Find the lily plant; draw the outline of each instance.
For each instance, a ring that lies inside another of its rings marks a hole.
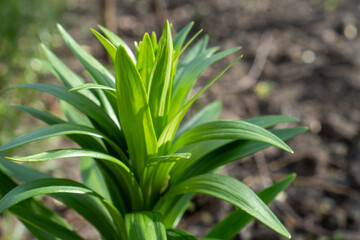
[[[31,89],[53,95],[58,99],[64,117],[60,118],[48,112],[21,105],[9,105],[29,114],[49,125],[19,137],[0,147],[1,154],[7,158],[0,157],[0,213],[6,210],[17,216],[37,239],[83,239],[66,220],[44,205],[36,196],[47,194],[73,209],[97,229],[102,239],[110,240],[119,239],[129,240],[198,239],[190,233],[176,227],[194,195],[198,193],[214,196],[235,205],[236,209],[200,239],[230,239],[254,218],[266,225],[278,233],[289,238],[290,234],[267,205],[293,181],[295,174],[290,175],[257,194],[239,180],[217,173],[218,169],[227,164],[255,153],[270,146],[274,146],[289,152],[293,152],[284,141],[305,131],[304,126],[281,129],[268,129],[278,124],[299,121],[290,117],[274,115],[258,117],[239,121],[218,119],[222,107],[219,101],[212,102],[185,121],[184,117],[197,98],[236,62],[242,57],[240,56],[198,92],[193,91],[194,84],[204,70],[222,58],[239,51],[238,47],[223,51],[216,47],[207,47],[209,39],[206,35],[193,44],[200,31],[186,42],[193,23],[187,25],[173,37],[170,23],[166,22],[159,40],[155,33],[145,34],[140,42],[135,44],[136,52],[132,52],[127,44],[119,36],[99,25],[103,34],[91,29],[109,54],[114,67],[115,75],[88,53],[59,25],[58,28],[65,42],[84,67],[91,83],[72,71],[46,46],[42,46],[47,59],[42,62],[62,84],[28,84],[12,87],[12,89]],[[82,181],[55,178],[25,165],[16,162],[39,162],[65,158],[79,158],[79,169]],[[77,144],[78,148],[55,149],[24,157],[9,156],[10,150],[32,142],[59,136],[66,136]]]

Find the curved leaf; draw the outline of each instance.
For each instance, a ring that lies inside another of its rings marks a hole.
[[[288,238],[291,237],[289,233],[281,223],[271,211],[251,189],[239,181],[228,176],[213,174],[206,174],[198,176],[186,180],[170,188],[168,192],[162,197],[154,209],[161,209],[162,204],[170,199],[186,193],[200,193],[210,195],[219,198],[228,202],[243,210],[269,227],[280,234]]]
[[[66,179],[57,179],[50,178],[46,179],[40,179],[27,182],[14,188],[3,197],[0,201],[0,213],[9,208],[17,205],[17,204],[35,196],[46,194],[50,194],[52,195],[70,207],[77,211],[98,229],[105,239],[115,239],[118,237],[122,236],[121,231],[125,231],[125,227],[121,215],[112,209],[112,205],[107,202],[101,196],[79,183]],[[122,221],[122,229],[117,229],[121,224]],[[119,225],[115,223],[121,223]]]
[[[114,142],[97,130],[80,125],[68,123],[63,123],[61,124],[57,124],[44,127],[31,132],[19,137],[8,143],[0,147],[0,152],[8,150],[28,143],[48,138],[58,136],[77,134],[84,135],[92,136],[98,138],[102,138],[117,150],[123,160],[126,161],[127,159],[126,155],[122,151]]]
[[[181,181],[188,178],[198,175],[207,173],[211,171],[227,164],[255,153],[266,148],[272,145],[256,141],[250,141],[236,140],[238,141],[231,142],[212,151],[203,156],[195,161],[191,166],[187,168],[185,167],[181,169],[177,167],[177,170],[182,171],[177,173],[177,176],[181,175],[180,177],[175,179],[172,175],[173,182]],[[295,128],[281,129],[277,129],[271,130],[269,131],[280,138],[280,139],[285,140],[289,139],[306,131],[308,129],[305,127],[293,127]]]
[[[58,237],[56,238],[80,240],[82,239],[61,217],[51,210],[46,207],[40,202],[34,199],[28,199],[28,200],[10,208],[9,211],[18,217],[33,234],[35,236],[42,240],[44,235]],[[0,172],[0,180],[1,184],[0,193],[0,199],[11,190],[17,186],[15,182],[1,171]]]
[[[114,77],[111,74],[101,63],[88,53],[84,50],[81,47],[66,31],[59,23],[57,26],[59,31],[65,42],[74,54],[80,61],[88,71],[93,77],[97,83],[111,87],[114,87],[115,83]]]
[[[219,238],[224,240],[231,239],[254,218],[248,214],[244,211],[240,209],[235,210],[224,219],[215,226],[205,237],[210,238]],[[291,174],[280,181],[275,183],[271,186],[265,189],[258,193],[259,198],[266,204],[270,204],[275,199],[277,195],[286,189],[295,178],[296,176],[295,174]]]
[[[90,29],[102,44],[108,53],[113,63],[115,63],[116,49],[116,47],[108,40],[98,32],[94,29]]]
[[[108,134],[111,138],[119,141],[119,145],[125,150],[125,141],[123,138],[123,134],[118,127],[106,113],[104,110],[88,99],[84,96],[76,92],[69,92],[67,88],[59,85],[49,84],[25,84],[21,85],[10,88],[12,89],[19,88],[23,88],[32,89],[40,91],[45,92],[65,101],[72,105],[88,116],[88,117],[96,122],[101,130]]]
[[[197,126],[191,129],[179,137],[173,145],[170,150],[170,152],[175,152],[184,146],[194,143],[202,141],[220,139],[226,139],[253,140],[262,142],[270,144],[292,153],[293,151],[280,139],[266,130],[254,124],[242,121],[222,120],[217,120],[205,123]]]
[[[123,45],[133,62],[136,63],[136,59],[133,53],[130,48],[123,39],[122,39],[117,35],[106,28],[100,25],[97,26],[101,29],[101,30],[108,38],[117,49],[120,45]]]

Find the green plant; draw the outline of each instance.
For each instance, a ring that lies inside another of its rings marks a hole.
[[[81,147],[74,149],[56,149],[25,157],[7,157],[12,160],[25,162],[40,161],[80,156],[81,183],[66,179],[58,179],[3,158],[0,159],[0,213],[7,209],[17,216],[38,239],[83,239],[61,217],[32,197],[47,194],[75,210],[93,225],[104,239],[197,239],[188,232],[174,228],[185,211],[191,198],[197,193],[209,194],[229,202],[238,207],[202,239],[229,239],[254,218],[262,222],[283,236],[291,236],[286,229],[266,205],[290,184],[295,175],[290,175],[257,195],[240,181],[227,176],[216,174],[216,170],[226,164],[254,153],[272,145],[293,152],[283,141],[305,131],[305,127],[265,130],[279,123],[298,121],[293,118],[282,116],[264,116],[241,121],[217,120],[222,107],[219,101],[212,102],[182,124],[183,117],[196,99],[241,57],[236,60],[192,97],[190,93],[199,75],[214,62],[239,50],[238,48],[217,52],[217,47],[207,48],[208,36],[204,37],[191,47],[181,59],[179,57],[200,32],[193,37],[184,45],[185,40],[193,24],[189,24],[172,39],[170,23],[166,22],[161,38],[158,42],[155,33],[150,36],[145,34],[142,41],[136,45],[136,58],[128,47],[116,34],[100,26],[107,39],[97,31],[92,30],[110,55],[115,68],[115,78],[96,60],[82,49],[60,25],[59,30],[66,43],[86,69],[93,83],[88,83],[70,70],[46,47],[42,46],[48,60],[43,62],[65,86],[46,84],[30,84],[13,87],[33,89],[51,94],[60,99],[60,105],[66,121],[49,113],[25,106],[13,106],[45,122],[48,126],[22,136],[1,147],[1,152],[35,141],[52,137],[66,135]],[[19,186],[13,179],[24,182]]]

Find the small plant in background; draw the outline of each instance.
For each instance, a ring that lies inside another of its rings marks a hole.
[[[13,107],[28,113],[50,125],[15,139],[0,148],[2,152],[39,140],[65,135],[78,144],[79,148],[52,150],[25,157],[14,157],[0,158],[0,212],[8,210],[19,218],[37,239],[82,239],[65,220],[33,197],[47,194],[74,209],[96,228],[103,239],[197,239],[189,233],[176,227],[194,194],[199,193],[211,195],[233,204],[238,208],[201,239],[230,239],[254,218],[286,237],[291,235],[266,205],[290,184],[295,175],[290,175],[261,192],[257,195],[245,185],[236,179],[215,172],[226,164],[249,155],[273,145],[289,152],[293,152],[283,141],[304,132],[305,127],[265,130],[278,124],[298,121],[293,118],[282,116],[264,116],[241,121],[217,120],[221,110],[221,102],[215,101],[206,106],[188,120],[182,123],[183,118],[195,100],[241,57],[238,58],[198,92],[191,94],[194,84],[202,72],[213,63],[239,50],[235,48],[219,52],[217,47],[207,48],[208,36],[203,37],[187,51],[189,46],[201,31],[184,44],[193,24],[189,24],[172,39],[170,23],[166,22],[159,42],[155,33],[145,34],[141,42],[135,44],[136,54],[115,34],[100,26],[106,38],[97,31],[92,30],[108,52],[115,68],[115,77],[102,65],[80,47],[62,27],[57,26],[67,45],[84,66],[93,82],[89,83],[66,67],[48,48],[42,46],[47,58],[44,64],[64,85],[40,84],[29,84],[12,87],[38,90],[57,97],[66,121],[49,113],[29,107],[17,105]],[[54,178],[31,168],[15,163],[9,160],[26,162],[43,161],[80,156],[79,169],[81,173],[82,183],[67,179]],[[19,186],[15,180],[22,182]]]

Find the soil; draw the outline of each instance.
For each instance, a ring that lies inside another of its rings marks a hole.
[[[360,78],[360,41],[359,34],[360,20],[359,13],[360,5],[358,1],[316,0],[301,1],[295,0],[243,0],[181,0],[165,1],[126,0],[118,2],[117,9],[118,34],[130,44],[139,40],[142,32],[155,30],[159,33],[165,16],[173,23],[174,29],[180,29],[190,21],[195,21],[193,34],[201,28],[210,36],[210,45],[218,45],[225,49],[241,45],[244,58],[211,87],[197,103],[198,107],[219,98],[225,106],[221,118],[240,119],[269,114],[281,114],[301,118],[299,125],[309,126],[309,131],[288,142],[296,153],[287,154],[272,147],[252,157],[240,160],[225,167],[222,171],[241,180],[254,190],[258,191],[294,171],[298,176],[292,185],[271,207],[279,218],[283,221],[295,240],[328,239],[342,239],[355,240],[360,238]],[[101,18],[98,1],[92,0],[69,5],[63,17],[65,26],[77,41],[94,49],[93,54],[106,61],[102,49],[88,30],[100,22]],[[210,197],[198,196],[193,200],[195,212],[187,212],[180,226],[200,237],[234,208],[229,205]],[[261,224],[253,222],[234,238],[243,240],[270,239],[284,239]],[[237,56],[231,56],[216,64],[203,74],[200,85],[211,79]],[[87,227],[77,226],[87,239],[96,239]],[[73,57],[66,56],[67,50],[61,50],[68,62],[75,70],[78,66]],[[72,222],[74,214],[62,208]]]

